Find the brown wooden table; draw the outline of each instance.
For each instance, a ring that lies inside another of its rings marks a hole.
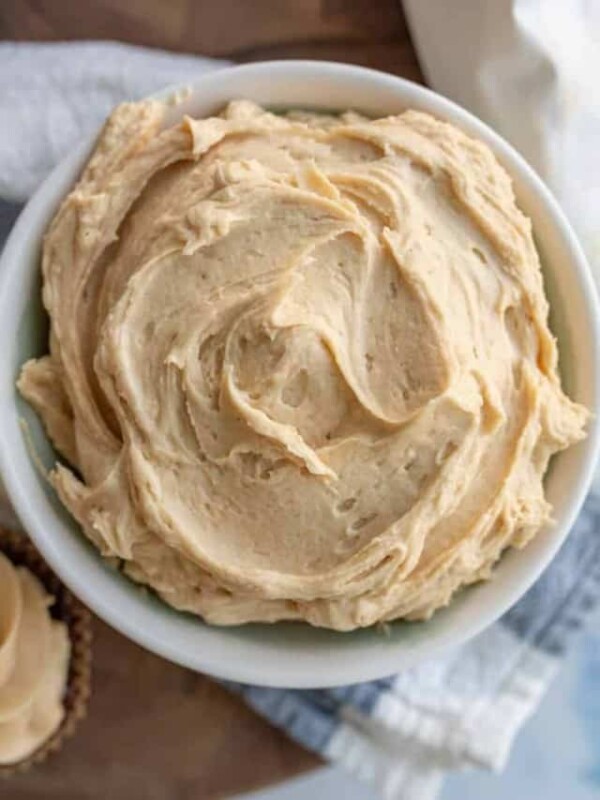
[[[96,620],[94,626],[93,692],[88,718],[62,752],[32,772],[0,783],[0,797],[7,800],[211,800],[277,782],[319,765],[318,759],[287,739],[214,682],[151,655]],[[10,0],[0,4],[0,39],[21,40],[116,39],[144,45],[245,61],[294,57],[344,61],[382,69],[421,82],[422,78],[398,0],[161,0]]]

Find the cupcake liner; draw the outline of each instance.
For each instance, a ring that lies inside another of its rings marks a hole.
[[[71,652],[68,677],[64,700],[65,715],[59,728],[31,755],[15,764],[0,766],[0,778],[21,773],[42,762],[50,755],[57,752],[73,733],[79,722],[86,716],[91,684],[91,616],[89,611],[70,593],[49,568],[25,534],[13,532],[0,527],[0,551],[16,565],[27,567],[41,582],[55,600],[49,611],[53,618],[64,622],[67,626],[71,643]]]

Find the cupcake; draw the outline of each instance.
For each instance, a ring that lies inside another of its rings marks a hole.
[[[25,770],[59,748],[66,737],[71,735],[78,721],[85,715],[90,685],[90,615],[56,578],[24,536],[0,529],[0,776]]]

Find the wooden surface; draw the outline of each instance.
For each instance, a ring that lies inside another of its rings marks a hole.
[[[97,621],[95,625],[93,692],[88,719],[60,754],[32,773],[0,784],[0,797],[9,800],[211,800],[276,782],[318,765],[319,761],[253,714],[237,699],[208,679],[172,665],[140,649]],[[420,81],[421,76],[398,0],[6,0],[0,3],[0,39],[28,40],[113,39],[162,48],[247,61],[275,58],[315,58],[367,65]]]
[[[114,39],[143,45],[244,61],[262,60],[272,58],[312,58],[342,61],[371,66],[420,81],[420,72],[409,38],[399,0],[4,0],[0,5],[0,38],[19,40]]]
[[[94,625],[92,692],[88,716],[62,751],[28,773],[0,781],[0,799],[5,800],[203,800],[223,797],[281,780],[317,764],[315,757],[293,744],[282,734],[253,713],[238,699],[209,679],[166,662],[130,642],[96,619]]]

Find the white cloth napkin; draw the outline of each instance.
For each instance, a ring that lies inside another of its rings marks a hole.
[[[115,105],[125,100],[138,99],[170,85],[184,85],[207,71],[228,64],[224,61],[170,53],[111,42],[77,42],[53,44],[0,43],[0,199],[25,202],[58,162],[67,155],[71,147],[98,128]]]
[[[519,150],[550,186],[585,245],[596,279],[600,283],[600,138],[600,4],[595,0],[402,0],[422,69],[429,84],[436,90],[461,104],[492,126]]]
[[[570,631],[580,622],[599,592],[600,552],[592,535],[600,508],[592,509],[544,580],[513,612],[469,645],[427,665],[383,681],[323,692],[292,692],[236,687],[251,705],[288,731],[293,737],[377,785],[386,797],[404,800],[429,800],[435,796],[446,770],[468,767],[502,768],[517,731],[538,704],[558,664]],[[600,73],[592,32],[598,29],[598,6],[569,0],[407,0],[405,6],[423,68],[432,86],[463,103],[510,139],[547,178],[587,243],[592,256],[600,244],[593,201],[600,198],[600,103],[594,77]],[[0,43],[0,197],[17,201],[26,199],[55,164],[81,137],[95,129],[116,102],[145,95],[168,84],[185,83],[205,70],[224,63],[109,43],[34,45]]]

